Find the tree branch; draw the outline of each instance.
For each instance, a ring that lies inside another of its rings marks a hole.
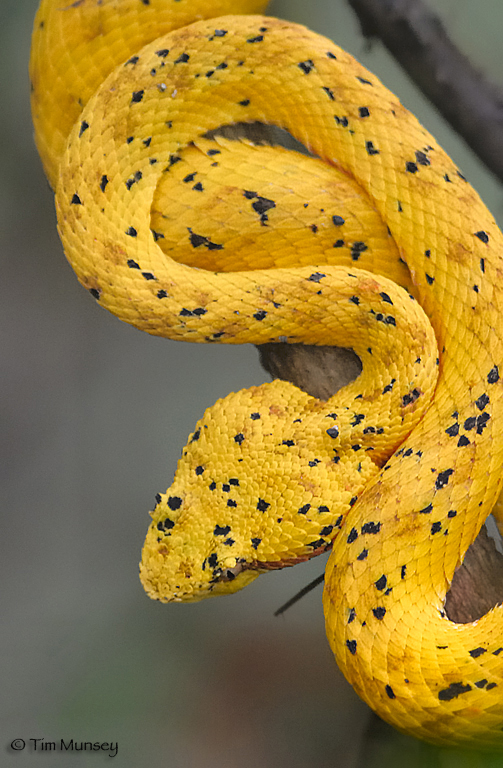
[[[483,73],[476,70],[466,56],[462,54],[450,39],[440,19],[426,7],[422,0],[347,0],[358,17],[363,35],[368,38],[378,37],[424,94],[493,174],[503,181],[503,92],[487,80]]]
[[[474,152],[487,142],[484,162],[491,163],[490,168],[503,179],[503,129],[503,96],[496,93],[450,42],[440,21],[426,9],[420,0],[348,0],[360,18],[365,35],[379,34],[391,51],[397,50],[397,58],[430,98],[440,100],[455,130],[464,135],[477,132]],[[314,396],[325,400],[358,375],[361,369],[360,362],[352,351],[337,348],[276,344],[259,346],[260,362],[272,377],[287,380]],[[463,564],[458,567],[446,599],[446,613],[453,622],[464,623],[478,619],[494,605],[503,601],[503,558],[484,528],[466,554]],[[227,126],[214,132],[232,138],[244,137],[256,142],[278,143],[302,151],[302,146],[282,130],[258,124],[241,124],[234,126]],[[480,110],[488,117],[480,121]],[[450,107],[446,103],[453,99]]]
[[[418,0],[347,0],[359,18],[365,37],[378,36],[423,92],[484,163],[499,179],[503,181],[503,94],[479,73],[451,42],[441,22]],[[273,378],[288,380],[315,397],[326,400],[340,388],[354,379],[361,370],[360,360],[350,351],[336,348],[277,344],[259,346],[260,362]],[[503,558],[483,525],[480,534],[468,550],[462,564],[458,567],[446,599],[446,614],[451,621],[461,623],[474,621],[503,599]],[[284,137],[279,137],[274,128],[256,125],[251,127],[242,126],[224,131],[231,138],[245,135],[250,140],[285,144]],[[384,738],[390,729],[383,722]],[[285,145],[298,149],[295,145],[287,141]]]

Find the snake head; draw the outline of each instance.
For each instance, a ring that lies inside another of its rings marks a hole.
[[[140,577],[149,597],[163,601],[195,601],[209,596],[235,592],[252,581],[259,573],[288,566],[307,560],[329,548],[343,521],[344,515],[376,466],[367,458],[351,465],[338,455],[338,447],[344,438],[343,416],[326,412],[326,406],[287,382],[276,381],[229,395],[207,410],[191,435],[179,462],[173,483],[166,493],[158,496],[143,550]]]
[[[158,496],[159,502],[152,514],[153,518],[144,546],[140,574],[145,589],[150,596],[163,602],[196,601],[209,596],[236,592],[258,576],[258,571],[245,568],[251,560],[241,540],[237,541],[232,532],[232,521],[227,517],[220,525],[214,522],[214,514],[219,519],[217,509],[222,506],[218,504],[211,509],[207,509],[193,490],[183,490],[174,486],[164,496]]]

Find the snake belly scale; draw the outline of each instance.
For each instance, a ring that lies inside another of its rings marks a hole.
[[[503,610],[500,605],[473,624],[455,625],[444,615],[443,604],[453,574],[500,494],[503,451],[502,234],[480,198],[434,139],[377,79],[331,41],[300,26],[264,16],[226,14],[262,12],[265,3],[82,0],[65,6],[58,0],[43,0],[35,20],[31,66],[35,135],[50,182],[55,187],[59,230],[67,257],[79,279],[101,306],[146,332],[185,341],[259,344],[274,341],[353,347],[362,361],[362,376],[324,404],[288,383],[278,381],[228,396],[207,410],[190,437],[171,487],[157,498],[143,552],[140,577],[149,596],[168,603],[236,591],[262,572],[300,562],[332,548],[325,579],[324,606],[328,639],[340,667],[357,692],[378,714],[401,730],[436,743],[499,747],[503,744]],[[280,126],[305,145],[315,157],[303,157],[283,149],[207,137],[222,126],[255,121]]]

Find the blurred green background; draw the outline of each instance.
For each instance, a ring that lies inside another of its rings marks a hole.
[[[2,723],[1,764],[8,766],[93,766],[109,762],[108,754],[13,752],[8,746],[14,738],[119,742],[113,766],[162,768],[349,768],[397,765],[420,766],[500,766],[503,759],[439,752],[377,725],[339,673],[325,639],[320,588],[278,619],[273,611],[324,569],[323,560],[260,578],[243,592],[229,598],[190,605],[163,606],[147,599],[137,577],[140,552],[155,494],[170,485],[182,444],[205,408],[230,391],[267,380],[254,348],[202,347],[144,336],[101,310],[77,282],[63,256],[56,232],[52,198],[33,144],[29,107],[28,61],[31,27],[38,0],[0,0],[0,156],[1,324],[2,479],[1,596],[3,625],[0,639]],[[305,24],[337,41],[381,77],[435,134],[482,195],[500,222],[503,218],[502,188],[421,96],[378,43],[367,45],[345,0],[273,0],[269,13]],[[496,83],[502,80],[503,5],[500,0],[431,0],[456,41]]]

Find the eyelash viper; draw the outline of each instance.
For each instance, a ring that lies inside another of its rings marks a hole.
[[[206,411],[184,449],[172,487],[158,497],[143,552],[140,577],[149,596],[164,601],[194,600],[239,589],[264,571],[297,563],[332,547],[325,578],[324,606],[328,639],[340,667],[357,692],[379,715],[403,731],[437,743],[500,747],[503,743],[503,610],[500,605],[473,624],[455,625],[445,615],[442,604],[456,568],[499,496],[503,453],[502,234],[479,197],[434,139],[377,79],[331,41],[300,26],[264,16],[234,15],[262,12],[262,0],[221,0],[76,0],[43,0],[35,20],[30,71],[36,141],[50,182],[55,189],[59,231],[66,254],[79,279],[102,306],[146,332],[193,342],[332,344],[353,347],[363,362],[362,376],[324,404],[281,380],[228,396]],[[222,126],[256,121],[285,128],[317,157],[206,135]]]

